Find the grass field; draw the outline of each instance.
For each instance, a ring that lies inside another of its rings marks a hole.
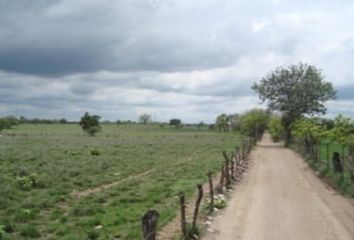
[[[44,239],[141,239],[140,216],[151,207],[160,211],[160,227],[165,224],[175,216],[177,209],[177,195],[179,191],[185,191],[189,197],[193,192],[197,183],[206,181],[206,173],[210,170],[217,170],[222,160],[221,150],[232,151],[242,138],[237,133],[219,133],[191,128],[176,129],[167,127],[134,125],[125,125],[105,124],[97,137],[90,137],[84,134],[78,125],[72,124],[37,124],[24,124],[14,129],[5,131],[0,138],[0,225],[6,233],[1,235],[3,239],[27,239],[31,238]],[[107,186],[103,192],[98,186]]]

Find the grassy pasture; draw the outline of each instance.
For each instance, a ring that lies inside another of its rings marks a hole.
[[[218,170],[222,159],[221,150],[233,150],[240,141],[240,135],[233,133],[219,133],[191,128],[176,129],[168,127],[133,125],[104,124],[101,132],[95,137],[88,137],[76,124],[23,124],[16,128],[4,132],[0,139],[0,225],[6,233],[1,235],[3,239],[27,239],[31,238],[46,239],[140,239],[140,217],[147,209],[156,208],[161,213],[160,226],[164,225],[175,216],[178,202],[176,196],[179,191],[185,191],[189,197],[195,189],[196,184],[205,181],[208,170]],[[101,192],[97,187],[112,183],[110,187]]]

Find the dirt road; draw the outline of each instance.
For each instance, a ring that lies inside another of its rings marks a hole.
[[[208,234],[202,239],[209,240],[336,240],[354,240],[354,207],[351,201],[341,196],[322,182],[305,163],[298,154],[277,144],[272,143],[270,136],[266,134],[251,155],[252,165],[250,172],[242,183],[238,185],[229,202],[227,209],[215,217],[211,227],[216,231]]]

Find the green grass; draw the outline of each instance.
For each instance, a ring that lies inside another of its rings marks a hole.
[[[354,183],[351,177],[347,158],[349,154],[349,150],[347,146],[344,145],[323,140],[320,145],[320,158],[325,166],[322,166],[323,175],[331,181],[338,189],[347,194],[354,197]],[[333,171],[333,165],[332,160],[334,151],[340,153],[341,160],[343,167],[343,175],[340,174]]]
[[[354,197],[354,183],[351,178],[350,171],[348,165],[348,159],[349,151],[348,147],[338,143],[333,142],[323,139],[317,147],[319,146],[319,153],[320,161],[316,161],[315,159],[310,156],[307,156],[309,163],[312,167],[318,171],[320,177],[324,178],[333,186],[339,190],[343,193],[348,195]],[[339,173],[334,171],[333,163],[332,160],[334,152],[339,152],[343,166],[343,175]]]
[[[196,184],[206,181],[206,174],[209,170],[218,171],[222,159],[221,150],[232,151],[241,139],[240,135],[232,133],[217,133],[191,127],[179,129],[158,126],[126,125],[105,124],[97,137],[88,137],[76,124],[23,124],[16,128],[4,132],[0,140],[0,225],[4,225],[6,230],[5,239],[95,239],[98,235],[100,239],[141,239],[140,216],[152,207],[160,212],[160,226],[164,225],[175,216],[177,209],[177,193],[184,190],[189,198],[195,190]],[[82,191],[121,180],[125,180],[105,191],[94,193],[82,198],[72,197],[72,191]],[[139,177],[128,178],[142,173],[147,173]],[[102,225],[102,229],[95,228]]]

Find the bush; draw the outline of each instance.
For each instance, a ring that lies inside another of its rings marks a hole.
[[[21,190],[25,190],[27,191],[39,185],[39,183],[37,179],[37,175],[35,174],[29,174],[31,175],[19,176],[16,179],[16,181]]]
[[[5,229],[4,231],[5,226],[4,225],[0,225],[0,240],[4,238],[3,237],[5,234]]]
[[[87,232],[87,236],[88,240],[97,240],[99,238],[100,234],[101,233],[96,230],[92,230]]]
[[[241,116],[239,121],[240,127],[241,132],[246,135],[252,137],[260,137],[263,133],[267,127],[268,120],[268,116],[267,112],[261,109],[254,109],[250,111],[249,111],[242,115]]]
[[[268,125],[268,129],[271,135],[274,142],[278,142],[279,141],[283,138],[284,130],[283,125],[282,127],[282,122],[280,117],[272,116],[269,120]]]
[[[179,119],[170,119],[169,124],[171,126],[175,126],[177,128],[181,127],[182,121]]]
[[[100,154],[101,153],[97,150],[91,150],[91,155],[94,156],[99,156]]]
[[[13,233],[14,231],[14,224],[8,220],[6,219],[4,220],[0,220],[0,234],[2,230],[3,232],[4,233]]]

